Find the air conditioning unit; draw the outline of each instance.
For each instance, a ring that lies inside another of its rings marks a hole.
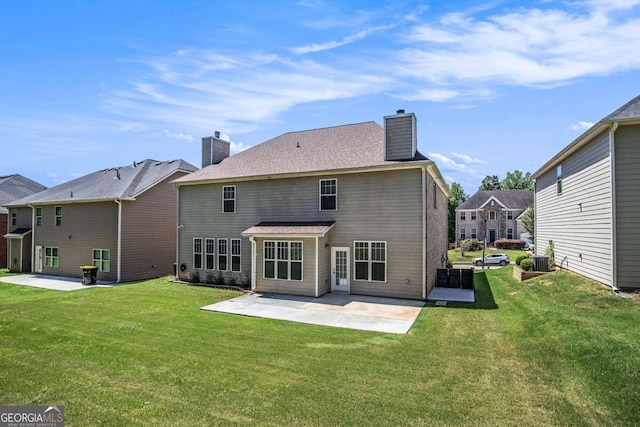
[[[543,271],[545,272],[550,270],[549,260],[549,256],[530,256],[530,258],[533,264],[533,270],[536,271]]]

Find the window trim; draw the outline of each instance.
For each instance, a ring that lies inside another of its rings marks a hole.
[[[222,186],[222,212],[225,213],[236,213],[237,196],[237,192],[236,185],[226,185]],[[229,188],[233,188],[233,197],[231,198],[226,198],[225,190]],[[226,203],[224,203],[230,201],[234,202],[233,203],[233,210],[227,211],[226,208]]]
[[[506,233],[506,238],[509,239],[514,239],[514,232],[513,228],[507,228]],[[510,236],[512,237],[509,237]]]
[[[230,239],[231,246],[230,257],[231,261],[230,266],[230,271],[235,272],[241,272],[242,268],[242,241],[239,237]],[[238,269],[236,270],[233,269],[234,263],[234,258],[237,258]],[[236,245],[233,243],[237,243],[237,253],[235,253]]]
[[[471,214],[471,220],[473,221],[477,220],[477,215],[476,211],[472,211]]]
[[[512,210],[508,210],[507,213],[507,218],[508,220],[512,220],[514,218],[513,215],[514,212]]]
[[[11,226],[16,226],[17,224],[17,211],[16,209],[12,209],[11,212],[11,219],[10,217]]]
[[[460,231],[460,240],[465,240],[466,238],[466,228],[461,228]]]
[[[55,215],[54,216],[54,225],[57,226],[61,226],[62,224],[62,216],[63,218],[62,210],[62,206],[55,206],[54,211]],[[58,212],[59,209],[59,214]]]
[[[215,238],[204,238],[204,261],[203,265],[205,270],[215,270],[216,264],[216,243]],[[213,251],[209,252],[209,244],[213,245],[212,246],[212,250]],[[209,257],[211,257],[211,268],[209,268]]]
[[[44,266],[47,268],[59,268],[59,252],[58,247],[44,247]],[[51,255],[47,255],[48,250],[51,250]],[[54,252],[55,250],[55,254],[54,256]]]
[[[353,262],[353,281],[361,281],[383,283],[387,283],[388,279],[388,246],[387,241],[376,241],[354,240],[353,247],[354,251]],[[376,260],[374,261],[372,256],[373,244],[384,244],[384,261]],[[373,270],[372,268],[374,263],[380,263],[384,264],[384,280],[373,280]],[[361,279],[356,277],[357,271],[357,263],[366,261],[368,265],[367,279]],[[367,260],[358,260],[358,252],[356,245],[360,243],[367,243]]]
[[[229,245],[228,238],[217,238],[217,271],[229,271]],[[224,261],[225,267],[223,270],[221,267],[221,263],[222,265],[221,258],[224,257]],[[220,245],[224,245],[224,252],[221,250],[222,246]]]
[[[460,220],[462,221],[466,221],[466,213],[465,211],[461,211],[460,214]]]
[[[477,228],[471,228],[471,232],[470,233],[471,239],[477,239]]]
[[[203,264],[202,262],[203,246],[202,248],[203,242],[203,238],[199,237],[194,237],[193,239],[192,252],[192,256],[193,268],[196,269],[202,269]],[[200,249],[199,253],[196,250],[196,242],[199,241]],[[200,255],[199,264],[199,266],[196,265],[198,264],[196,261],[196,255]]]
[[[491,220],[493,221],[498,219],[498,216],[496,211],[489,211],[489,220]]]
[[[107,272],[111,272],[110,268],[111,264],[111,261],[110,250],[108,249],[93,248],[92,253],[93,265],[97,267],[98,271]],[[104,251],[108,253],[108,259],[106,260],[108,263],[109,267],[108,269],[104,269],[104,265],[105,259],[104,260],[103,255]],[[100,252],[100,258],[95,258],[95,254],[96,250]]]
[[[319,197],[318,202],[319,203],[318,207],[319,211],[338,211],[338,178],[322,178],[324,179],[319,179],[318,196]],[[335,198],[335,208],[331,209],[327,208],[328,209],[323,209],[322,202],[323,197],[331,197]],[[331,182],[332,180],[334,184],[335,190],[334,194],[323,194],[323,182]]]
[[[36,226],[41,226],[42,224],[42,207],[35,207],[35,218]]]
[[[562,185],[563,177],[562,164],[561,164],[556,167],[556,187],[557,195],[561,195],[563,192]]]
[[[274,280],[296,282],[304,282],[304,245],[303,241],[293,240],[263,240],[263,279],[268,280]],[[300,263],[300,279],[293,279],[291,267],[292,263]],[[280,262],[287,262],[287,278],[280,278],[278,267]],[[292,252],[291,247],[292,244],[300,244],[300,259],[292,259],[291,256]],[[283,243],[287,243],[287,259],[279,259],[279,244]],[[273,271],[275,277],[266,277],[266,262],[273,262],[274,266]],[[266,247],[268,243],[273,243],[273,258],[267,258],[266,251]]]

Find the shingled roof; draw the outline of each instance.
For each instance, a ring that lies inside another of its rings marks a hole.
[[[82,202],[134,198],[149,188],[178,171],[194,172],[197,168],[183,160],[159,161],[148,159],[130,165],[100,170],[90,174],[59,185],[39,193],[12,202],[9,206],[17,206],[31,204],[36,204]]]
[[[37,193],[46,189],[46,187],[30,179],[24,177],[18,174],[12,174],[14,175],[0,176],[0,212],[9,212],[4,206],[16,200],[23,198],[32,194]]]
[[[526,209],[534,203],[534,193],[529,190],[493,190],[491,191],[479,191],[477,192],[467,200],[458,206],[457,210],[469,210],[478,209],[484,205],[489,200],[493,197],[500,203],[510,210],[522,210]]]
[[[361,123],[286,133],[234,155],[194,173],[180,178],[173,182],[180,184],[194,182],[263,177],[279,175],[378,167],[407,163],[407,161],[384,161],[383,128],[375,122]],[[416,157],[408,162],[422,162],[430,160],[416,152]]]

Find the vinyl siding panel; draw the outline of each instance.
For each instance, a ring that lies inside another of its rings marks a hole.
[[[426,233],[425,237],[426,241],[426,272],[427,296],[435,285],[437,269],[445,267],[445,262],[442,261],[447,259],[448,239],[448,201],[446,196],[443,192],[436,184],[432,176],[427,174],[426,188],[427,187]],[[434,196],[436,201],[434,206]]]
[[[403,170],[267,180],[235,183],[237,200],[236,213],[222,213],[221,194],[223,184],[205,184],[180,187],[179,223],[184,225],[179,234],[179,254],[180,264],[185,264],[187,274],[192,268],[192,237],[213,237],[238,238],[245,229],[264,221],[336,221],[335,226],[327,235],[326,242],[328,246],[351,247],[351,293],[421,299],[422,267],[421,232],[422,228],[421,169]],[[355,240],[387,241],[387,283],[353,280],[353,249]],[[336,178],[338,182],[338,209],[334,211],[319,211],[319,179]],[[328,290],[330,285],[330,247],[325,250],[324,272],[319,272],[319,288]],[[242,271],[248,275],[251,270],[250,243],[248,238],[243,237]],[[309,245],[305,243],[305,259],[307,262],[307,249]],[[305,269],[305,281],[309,273]]]
[[[264,253],[263,242],[266,240],[276,240],[276,239],[268,239],[256,238],[256,246],[258,255],[256,265],[256,283],[255,290],[259,292],[291,294],[310,296],[315,296],[315,282],[316,278],[315,271],[315,257],[316,253],[315,238],[304,238],[306,239],[295,238],[277,239],[279,241],[302,241],[303,245],[303,274],[302,281],[294,280],[280,280],[264,278]]]
[[[0,268],[7,268],[9,264],[8,261],[9,258],[8,255],[7,239],[1,236],[0,241]],[[0,229],[2,232],[2,236],[7,233],[11,231],[8,226],[8,213],[0,213]]]
[[[617,271],[617,286],[621,288],[640,288],[640,266],[637,255],[637,248],[640,241],[640,171],[637,167],[640,163],[640,125],[620,126],[615,134],[615,161],[616,193],[616,229]]]
[[[35,228],[34,233],[34,239],[35,245],[58,248],[59,262],[59,268],[43,267],[43,273],[47,274],[72,277],[82,277],[80,266],[93,264],[93,249],[101,249],[110,250],[111,260],[110,272],[98,272],[98,280],[116,281],[117,263],[117,204],[112,202],[62,204],[62,225],[55,227],[55,206],[50,205],[42,206],[42,225]]]
[[[175,261],[176,241],[177,191],[171,181],[185,175],[185,172],[176,172],[138,196],[135,201],[122,201],[122,257],[121,281],[126,282],[153,278],[172,274]]]
[[[612,285],[612,265],[611,238],[612,216],[610,187],[611,183],[610,162],[607,132],[603,132],[571,156],[562,162],[563,175],[562,194],[558,195],[556,188],[556,172],[555,168],[539,178],[536,184],[536,222],[535,239],[537,255],[544,255],[550,240],[554,243],[555,260],[556,264],[605,284]]]
[[[331,249],[329,243],[328,236],[323,238],[318,238],[318,296],[319,296],[331,291]]]
[[[413,158],[415,154],[413,148],[413,141],[415,126],[415,116],[411,115],[405,115],[407,116],[391,117],[385,118],[385,140],[386,160],[404,160]]]

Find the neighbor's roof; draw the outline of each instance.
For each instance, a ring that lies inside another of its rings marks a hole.
[[[637,96],[613,112],[602,119],[586,131],[557,154],[534,173],[531,175],[535,180],[562,161],[591,140],[591,139],[610,127],[613,123],[617,122],[621,125],[628,124],[635,124],[640,123],[640,96]]]
[[[271,176],[287,174],[306,173],[387,166],[408,163],[401,161],[385,161],[383,157],[383,128],[375,122],[367,122],[310,130],[286,133],[227,158],[217,164],[206,167],[199,171],[173,181],[179,184],[202,181],[209,181]],[[408,162],[422,162],[430,160],[416,152],[416,158]]]
[[[3,206],[14,201],[46,189],[46,187],[34,181],[17,174],[5,176],[0,176],[0,212],[7,212],[8,210]]]
[[[90,174],[59,185],[39,193],[15,201],[10,204],[15,206],[31,204],[64,203],[103,200],[109,200],[133,198],[177,171],[193,172],[198,168],[183,160],[159,161],[148,159],[143,161],[124,166],[100,170]]]
[[[477,209],[484,205],[489,200],[493,197],[494,198],[508,209],[513,210],[522,210],[526,209],[534,203],[534,194],[531,190],[503,190],[481,191],[477,192],[467,200],[458,206],[456,210]]]

